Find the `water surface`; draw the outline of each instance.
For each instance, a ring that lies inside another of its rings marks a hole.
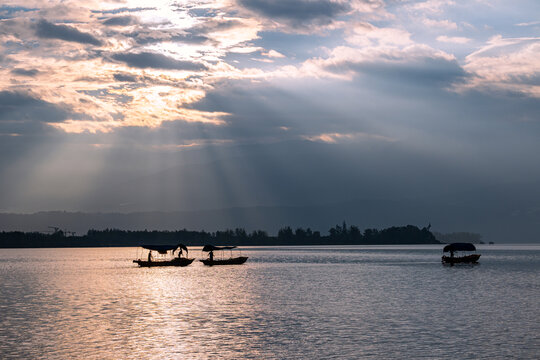
[[[0,358],[92,359],[237,358],[258,359],[450,358],[538,358],[540,351],[540,246],[485,246],[479,248],[482,258],[477,266],[441,266],[440,259],[442,246],[284,247],[246,248],[241,251],[250,258],[244,266],[206,267],[197,262],[186,268],[139,268],[131,262],[137,251],[133,248],[45,249],[0,249]],[[200,251],[192,249],[190,255],[201,257]]]

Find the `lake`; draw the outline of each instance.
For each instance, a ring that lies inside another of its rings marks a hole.
[[[442,246],[352,246],[243,248],[241,252],[251,258],[241,266],[206,267],[197,261],[185,268],[139,268],[131,262],[137,254],[136,248],[0,249],[0,358],[49,359],[356,359],[424,358],[443,359],[515,358],[530,359],[540,357],[540,245],[481,245],[478,252],[482,254],[479,265],[443,266],[440,261]],[[190,256],[201,257],[200,248],[190,248]]]

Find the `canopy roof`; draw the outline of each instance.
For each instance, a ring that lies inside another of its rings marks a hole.
[[[204,252],[216,251],[221,250],[228,250],[236,248],[236,246],[225,246],[221,247],[210,245],[205,245],[202,250]]]
[[[178,244],[176,245],[141,245],[144,249],[153,250],[153,251],[157,251],[162,254],[164,254],[168,251],[173,251],[173,253],[179,248],[187,253],[188,253],[188,250],[186,246],[182,244]]]
[[[471,243],[451,243],[453,244],[446,245],[443,250],[443,252],[458,251],[474,251],[476,250],[475,246]]]

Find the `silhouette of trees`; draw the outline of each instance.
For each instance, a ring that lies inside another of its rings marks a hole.
[[[381,244],[436,244],[440,243],[428,229],[410,225],[379,230],[366,228],[363,233],[356,225],[349,226],[344,222],[329,229],[327,236],[322,236],[320,232],[310,229],[298,228],[294,230],[289,226],[279,229],[277,236],[269,236],[267,232],[260,230],[255,230],[249,233],[244,228],[229,229],[214,232],[182,230],[170,231],[135,231],[114,229],[96,230],[91,229],[84,236],[68,236],[64,233],[59,231],[52,234],[47,234],[36,232],[0,232],[0,248],[17,247],[90,247],[113,246],[137,246],[143,244],[173,244],[182,243],[189,246],[194,246],[207,244],[260,246],[267,245],[352,245]]]
[[[278,232],[278,236],[277,236],[280,243],[284,243],[283,242],[287,243],[293,240],[294,238],[293,230],[288,226],[284,228],[281,228]]]

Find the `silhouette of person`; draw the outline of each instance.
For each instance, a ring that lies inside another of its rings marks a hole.
[[[213,261],[214,256],[213,251],[210,251],[209,253],[209,257],[210,261]]]
[[[148,262],[151,262],[152,260],[151,250],[150,252],[149,250],[148,257]]]

